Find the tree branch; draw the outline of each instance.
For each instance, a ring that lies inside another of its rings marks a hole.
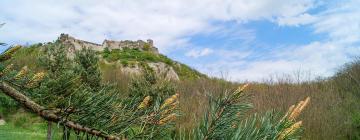
[[[47,110],[42,106],[36,103],[6,82],[1,82],[0,84],[0,88],[4,93],[12,98],[18,102],[25,107],[29,109],[33,112],[38,114],[41,117],[46,120],[51,121],[56,123],[60,123],[66,126],[75,130],[81,131],[89,134],[105,138],[107,140],[120,140],[120,138],[112,135],[109,135],[105,133],[95,129],[87,127],[69,120],[64,119],[60,116],[56,115],[56,113],[55,112],[51,110]]]

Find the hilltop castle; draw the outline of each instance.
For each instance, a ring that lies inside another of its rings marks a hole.
[[[83,47],[89,48],[96,51],[102,51],[106,48],[108,48],[110,50],[116,49],[123,50],[124,48],[137,49],[144,51],[150,51],[156,54],[158,54],[159,53],[157,48],[153,46],[153,40],[149,39],[146,42],[141,40],[134,41],[126,40],[122,41],[104,40],[102,44],[98,44],[86,41],[80,40],[68,35],[69,34],[61,34],[59,38],[60,42],[66,45],[72,46],[74,50],[79,50]]]

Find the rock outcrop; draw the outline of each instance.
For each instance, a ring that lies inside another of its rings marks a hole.
[[[162,62],[159,62],[155,63],[148,63],[148,66],[153,69],[156,75],[160,76],[164,76],[165,79],[170,80],[179,80],[179,77],[173,68],[174,67],[169,66],[166,64]]]

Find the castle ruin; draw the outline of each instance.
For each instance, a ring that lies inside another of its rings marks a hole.
[[[59,38],[60,42],[66,45],[72,46],[74,50],[79,50],[83,47],[89,48],[96,51],[102,51],[106,48],[108,48],[110,50],[119,49],[117,50],[122,50],[126,48],[133,49],[137,49],[143,51],[150,51],[156,54],[158,54],[159,53],[157,48],[153,46],[153,40],[149,39],[146,42],[142,40],[133,41],[127,40],[122,41],[104,40],[102,44],[98,44],[82,40],[78,39],[75,38],[67,34],[61,34]]]

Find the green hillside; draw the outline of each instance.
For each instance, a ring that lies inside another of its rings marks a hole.
[[[181,80],[193,80],[199,78],[207,78],[207,76],[186,65],[176,61],[172,60],[164,55],[160,54],[155,54],[149,51],[141,51],[137,49],[111,50],[106,49],[101,52],[97,52],[98,56],[104,58],[108,62],[115,62],[120,61],[121,64],[126,67],[132,67],[138,64],[145,64],[149,62],[162,62],[172,67],[178,75]],[[13,58],[5,63],[10,63],[15,64],[18,66],[24,66],[26,65],[33,69],[39,69],[39,66],[37,64],[40,56],[43,55],[40,50],[48,45],[53,43],[43,44],[39,43],[39,44],[30,45],[30,46],[22,48],[14,54]],[[104,73],[106,73],[105,68],[101,67]]]

